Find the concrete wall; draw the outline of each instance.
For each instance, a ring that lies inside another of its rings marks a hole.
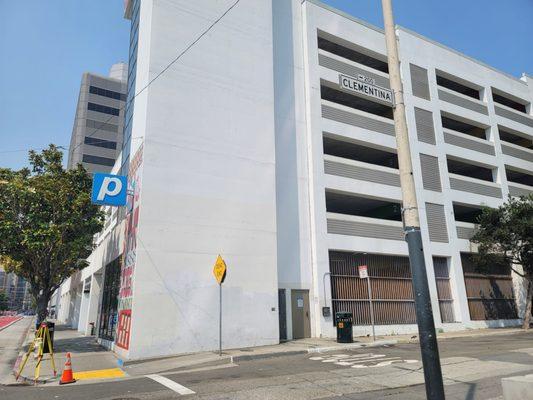
[[[272,44],[272,12],[270,2],[241,3],[233,10],[202,40],[148,89],[146,95],[147,105],[136,101],[135,112],[146,116],[142,188],[133,294],[132,324],[129,359],[215,349],[218,345],[218,286],[212,274],[213,265],[219,252],[224,258],[229,269],[223,288],[223,348],[231,348],[276,343],[278,339],[274,119]],[[230,5],[229,1],[214,2],[206,1],[160,1],[141,9],[141,22],[151,25],[150,41],[140,33],[139,50],[150,53],[149,76],[154,77],[177,51],[189,43]],[[137,76],[137,86],[141,87],[145,71],[140,70]],[[134,121],[133,136],[142,131]]]
[[[309,201],[309,167],[307,153],[307,147],[303,42],[302,37],[303,29],[301,7],[299,0],[286,1],[274,0],[273,5],[274,72],[276,163],[276,178],[278,285],[286,290],[286,304],[287,334],[288,339],[292,339],[291,302],[290,289],[310,289],[312,284],[311,239]]]

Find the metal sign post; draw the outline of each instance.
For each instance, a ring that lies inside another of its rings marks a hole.
[[[369,303],[371,322],[372,327],[373,341],[375,341],[376,340],[375,329],[374,308],[373,310],[372,292],[371,287],[370,278],[368,274],[368,267],[365,265],[363,265],[358,267],[359,275],[360,279],[365,279],[366,277],[369,299]]]
[[[222,284],[225,279],[226,275],[226,265],[224,261],[220,255],[218,255],[217,259],[213,268],[213,273],[219,285],[219,356],[223,355],[222,354]]]
[[[222,356],[222,283],[220,283],[219,286],[219,356]]]

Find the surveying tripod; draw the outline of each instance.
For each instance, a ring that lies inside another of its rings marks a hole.
[[[39,327],[36,333],[34,340],[30,344],[26,353],[23,361],[16,375],[16,379],[18,380],[28,360],[31,353],[37,348],[37,362],[35,368],[35,375],[34,380],[36,384],[39,377],[41,364],[43,358],[44,346],[46,341],[50,353],[54,376],[57,374],[55,364],[52,345],[50,336],[50,332],[47,323],[43,322]]]

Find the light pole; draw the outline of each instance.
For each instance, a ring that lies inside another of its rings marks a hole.
[[[391,0],[382,0],[383,13],[388,60],[390,85],[394,93],[395,103],[393,110],[394,118],[400,179],[403,203],[403,208],[402,212],[405,236],[408,246],[409,256],[413,285],[417,320],[424,373],[427,398],[431,400],[445,400],[441,368],[427,276],[425,265],[418,209],[413,174],[412,165],[401,78],[396,35]]]

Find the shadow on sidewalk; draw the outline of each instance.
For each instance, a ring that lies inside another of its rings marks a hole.
[[[97,343],[96,339],[93,337],[85,337],[81,336],[79,337],[59,339],[54,339],[54,352],[59,353],[64,353],[69,352],[76,353],[99,352],[105,352],[108,350]]]
[[[76,330],[71,328],[69,325],[57,324],[54,330],[53,345],[54,353],[64,353],[68,352],[80,354],[81,353],[106,352],[108,350],[99,344],[94,336],[85,336]],[[28,348],[28,343],[23,348],[26,352]]]

